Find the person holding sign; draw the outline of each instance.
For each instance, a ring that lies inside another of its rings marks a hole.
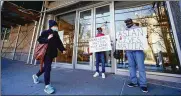
[[[105,53],[103,52],[96,52],[96,73],[92,76],[95,77],[99,76],[99,64],[101,60],[102,63],[102,78],[105,78]],[[96,37],[104,36],[104,34],[102,32],[102,28],[100,27],[98,28],[97,29],[98,33],[97,33]]]
[[[145,69],[144,60],[145,58],[143,50],[126,50],[126,54],[128,59],[129,64],[130,80],[132,82],[127,85],[130,87],[134,87],[138,86],[138,84],[136,72],[137,72],[136,69],[138,66],[139,74],[139,83],[140,87],[143,92],[148,92],[147,86],[147,82]],[[130,30],[134,28],[139,28],[138,26],[134,25],[133,21],[131,21],[133,20],[129,18],[125,20],[125,23],[127,27],[127,30]]]

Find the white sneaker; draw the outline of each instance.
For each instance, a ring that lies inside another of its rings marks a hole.
[[[46,85],[44,91],[45,92],[48,94],[50,94],[54,93],[54,88],[50,85]]]
[[[33,82],[36,84],[40,83],[39,82],[38,77],[35,73],[32,77],[33,78]]]
[[[95,77],[99,76],[99,73],[97,72],[92,76]]]
[[[105,76],[105,73],[102,73],[102,77],[104,80]]]

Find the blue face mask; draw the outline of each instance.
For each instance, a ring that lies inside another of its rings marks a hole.
[[[58,33],[58,27],[53,27],[51,28],[53,31],[57,31]]]

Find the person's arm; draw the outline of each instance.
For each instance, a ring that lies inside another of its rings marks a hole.
[[[57,37],[56,35],[57,39],[57,46],[59,50],[63,53],[63,51],[67,50],[65,49],[61,40],[58,34],[58,32],[56,33]]]
[[[43,31],[39,37],[38,38],[38,42],[41,44],[47,44],[49,40],[48,41],[48,37],[46,37],[46,31]]]

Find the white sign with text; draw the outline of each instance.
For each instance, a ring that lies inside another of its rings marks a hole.
[[[144,50],[148,48],[148,44],[146,36],[147,36],[147,27],[137,27],[139,28],[135,28],[127,30],[122,31],[117,34],[116,39],[117,39],[116,44],[116,49],[121,50]]]
[[[107,51],[112,50],[111,43],[109,35],[107,35],[99,37],[91,38],[89,42],[89,47],[90,53],[97,52]]]

